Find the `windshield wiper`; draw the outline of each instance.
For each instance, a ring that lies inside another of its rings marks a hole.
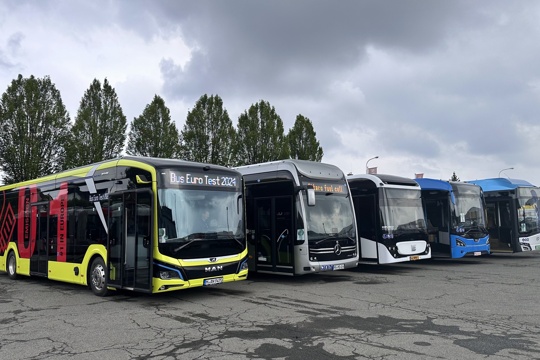
[[[237,238],[229,234],[221,233],[223,234],[215,233],[211,233],[214,237],[207,237],[205,233],[196,233],[182,238],[178,238],[168,239],[168,241],[177,241],[186,242],[172,251],[177,252],[194,243],[195,242],[206,241],[210,241],[218,239],[222,239],[233,240],[243,249],[245,246],[245,244]]]
[[[224,239],[233,240],[237,242],[240,246],[242,248],[244,248],[245,244],[241,242],[238,238],[229,233],[218,233],[217,236],[218,239]]]
[[[200,238],[193,238],[195,239],[191,239],[186,243],[182,245],[175,249],[173,249],[175,253],[186,247],[192,244],[192,243],[206,240],[208,239]],[[189,239],[183,238],[178,238],[174,240],[187,240]]]
[[[326,234],[330,236],[328,236],[322,239],[315,241],[315,244],[318,244],[325,241],[331,239],[336,238],[339,236],[336,234]]]

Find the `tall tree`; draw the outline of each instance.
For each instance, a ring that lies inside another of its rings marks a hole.
[[[317,161],[320,162],[323,156],[323,150],[316,138],[316,133],[310,120],[299,113],[296,118],[294,125],[288,132],[287,139],[290,149],[290,154],[291,158],[305,160]]]
[[[116,93],[106,78],[102,86],[99,80],[95,79],[82,97],[72,130],[71,139],[67,149],[66,164],[67,168],[79,166],[113,158],[119,156],[124,147],[126,132],[127,122]]]
[[[128,136],[127,153],[131,155],[156,157],[167,158],[177,158],[180,154],[180,135],[175,123],[171,120],[170,111],[166,106],[164,101],[160,96],[155,95],[151,103],[146,106],[142,114],[134,119]]]
[[[223,108],[223,100],[217,95],[209,96],[205,94],[199,98],[193,110],[188,113],[185,125],[181,133],[184,148],[183,153],[186,160],[229,166],[233,165],[234,154],[232,149],[236,139],[236,132],[226,109]]]
[[[0,108],[0,168],[4,173],[4,183],[13,183],[32,179],[53,173],[61,169],[65,159],[65,144],[68,138],[70,122],[69,115],[63,103],[59,92],[48,76],[41,79],[33,76],[25,79],[20,74],[17,79],[13,80],[1,97]]]
[[[451,178],[450,177],[449,181],[454,181],[459,182],[460,180],[458,176],[457,176],[455,172],[453,172],[453,174]]]
[[[240,115],[238,122],[238,138],[235,152],[237,157],[237,165],[244,165],[277,160],[289,158],[289,148],[284,131],[283,123],[281,119],[277,114],[274,107],[262,100],[260,102],[251,106],[249,110]]]

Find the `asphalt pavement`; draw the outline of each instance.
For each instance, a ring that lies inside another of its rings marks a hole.
[[[362,265],[355,269],[295,277],[251,274],[248,280],[157,295],[122,293],[100,298],[84,287],[37,278],[20,277],[12,282],[5,273],[0,273],[0,359],[115,359],[275,359],[298,360],[341,359],[540,359],[540,252],[458,259],[434,259],[388,266]]]

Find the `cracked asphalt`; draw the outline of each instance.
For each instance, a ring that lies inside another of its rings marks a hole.
[[[12,282],[5,273],[0,274],[0,359],[234,359],[282,359],[286,360],[359,359],[540,359],[540,253],[521,253],[455,260],[439,259],[388,266],[361,266],[355,269],[295,278],[266,275],[253,275],[246,281],[156,295],[121,293],[104,298],[95,297],[88,288],[43,279],[22,277]]]

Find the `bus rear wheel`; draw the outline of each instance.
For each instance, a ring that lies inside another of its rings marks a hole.
[[[11,251],[8,256],[7,263],[7,272],[10,279],[15,280],[17,277],[17,271],[16,273],[17,266],[16,262],[16,257],[13,251]]]
[[[94,294],[98,296],[106,296],[108,292],[107,286],[106,271],[106,267],[104,262],[101,257],[96,257],[93,261],[90,268],[89,277],[89,285]]]

